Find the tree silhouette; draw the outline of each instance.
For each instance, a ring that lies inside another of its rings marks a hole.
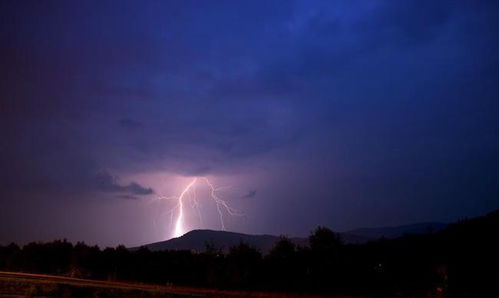
[[[312,251],[319,253],[331,253],[339,249],[343,243],[340,235],[325,227],[319,226],[321,227],[316,228],[309,237],[309,244]]]
[[[226,276],[227,276],[230,284],[236,286],[246,288],[256,282],[259,272],[262,256],[260,252],[256,249],[241,241],[239,244],[231,248],[230,249],[227,258]]]
[[[14,244],[0,247],[0,270],[54,274],[93,279],[127,280],[152,283],[257,290],[290,291],[314,292],[333,294],[346,293],[351,295],[377,297],[485,297],[499,297],[499,212],[494,212],[485,216],[463,220],[451,225],[445,230],[423,235],[407,235],[394,239],[382,239],[363,244],[344,244],[338,234],[325,227],[319,227],[310,234],[308,246],[300,247],[284,236],[280,238],[264,258],[259,251],[245,243],[239,243],[226,253],[209,244],[205,253],[196,253],[189,251],[149,251],[146,247],[131,251],[123,246],[101,250],[98,246],[89,246],[82,242],[73,245],[65,240],[58,240],[46,243],[33,242],[20,247]]]
[[[266,257],[266,268],[265,272],[266,276],[266,280],[272,281],[272,284],[267,286],[281,289],[298,289],[300,284],[300,272],[303,272],[303,268],[297,263],[297,246],[289,238],[282,236],[274,245]]]

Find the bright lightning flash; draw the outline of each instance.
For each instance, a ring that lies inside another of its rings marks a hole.
[[[185,215],[184,217],[186,203],[186,199],[191,201],[191,207],[196,210],[199,219],[201,222],[201,215],[195,189],[196,183],[201,180],[196,177],[185,187],[178,197],[166,199],[175,199],[177,203],[170,212],[173,222],[173,216],[176,210],[177,215],[173,232],[173,237],[181,237],[185,232]],[[215,202],[222,230],[225,230],[224,216],[223,211],[232,216],[241,216],[243,215],[228,205],[226,201],[221,198],[216,192],[221,189],[216,187],[206,177],[202,177],[202,181],[204,181],[209,188],[211,199]]]
[[[177,205],[179,212],[177,219],[175,224],[174,237],[178,237],[182,235],[183,233],[183,227],[184,213],[183,208],[184,204],[183,203],[184,197],[188,192],[192,186],[196,183],[197,179],[198,178],[194,178],[194,180],[188,184],[186,188],[183,190],[178,199],[178,205]]]

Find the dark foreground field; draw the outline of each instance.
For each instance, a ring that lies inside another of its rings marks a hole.
[[[106,281],[101,281],[81,279],[50,275],[22,273],[0,271],[0,297],[325,297],[319,295],[254,292],[234,291],[226,291],[173,286],[163,286],[137,283]],[[339,298],[347,298],[347,296],[335,296]]]

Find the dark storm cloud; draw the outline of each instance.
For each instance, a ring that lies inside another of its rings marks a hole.
[[[388,1],[384,3],[379,7],[370,12],[369,17],[365,23],[360,22],[359,29],[365,30],[370,34],[370,38],[375,38],[384,41],[388,40],[402,45],[413,46],[419,43],[425,43],[430,42],[440,34],[445,24],[452,21],[451,17],[455,7],[460,4],[453,3],[453,1],[410,0],[403,3],[399,1]]]
[[[139,199],[135,196],[129,195],[116,195],[118,196],[114,196],[117,198],[127,200],[137,200]]]
[[[254,198],[256,195],[257,191],[255,190],[249,190],[251,191],[247,191],[249,192],[240,198]]]
[[[124,128],[124,129],[133,130],[138,128],[142,126],[142,123],[139,122],[132,119],[124,118],[125,119],[120,119],[119,122],[120,126]]]
[[[132,182],[128,184],[124,185],[119,184],[119,177],[113,176],[106,172],[102,172],[97,175],[96,180],[98,190],[104,192],[109,192],[128,193],[134,195],[146,195],[155,193],[152,188],[144,187],[135,182]]]
[[[212,169],[212,167],[208,166],[203,166],[199,167],[186,169],[186,171],[184,171],[184,174],[188,176],[202,176],[208,174]]]
[[[262,181],[256,213],[263,215],[285,204],[282,227],[290,228],[289,234],[304,232],[320,220],[331,225],[389,224],[428,216],[437,219],[473,212],[478,213],[496,207],[499,191],[492,181],[499,179],[497,99],[499,92],[499,10],[497,1],[355,1],[223,1],[217,2],[171,1],[103,1],[65,2],[13,1],[0,3],[0,130],[2,137],[0,160],[1,201],[14,194],[52,193],[62,189],[86,199],[96,190],[95,172],[109,168],[97,190],[132,197],[154,193],[143,180],[122,185],[113,177],[164,171],[186,176],[252,173]],[[254,230],[263,231],[280,226],[256,219]],[[252,189],[246,196],[257,195]],[[47,206],[57,206],[48,199]]]

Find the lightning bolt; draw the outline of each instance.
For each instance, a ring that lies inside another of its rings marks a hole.
[[[195,185],[200,181],[204,181],[209,188],[210,197],[215,204],[219,217],[220,224],[222,230],[225,230],[224,211],[231,216],[242,216],[243,214],[234,209],[227,204],[227,202],[220,197],[217,192],[221,189],[221,187],[217,188],[208,178],[204,177],[199,178],[195,177],[183,190],[178,197],[170,198],[158,198],[161,199],[175,199],[177,204],[170,210],[171,222],[173,222],[173,217],[176,212],[176,218],[173,233],[173,237],[181,237],[185,232],[185,216],[184,216],[186,204],[187,204],[186,200],[190,201],[192,210],[193,208],[196,212],[200,222],[202,225],[201,211],[200,213],[199,203],[195,189]]]
[[[174,233],[174,237],[180,237],[183,233],[184,208],[183,209],[184,204],[183,200],[185,195],[196,182],[198,178],[194,178],[181,193],[178,199],[178,204],[176,207],[179,211],[177,219],[175,225]]]
[[[243,215],[233,209],[223,200],[217,195],[217,191],[218,189],[214,187],[214,185],[205,177],[203,177],[208,187],[209,185],[211,198],[215,201],[220,220],[221,226],[223,231],[224,230],[225,232],[225,226],[223,217],[222,208],[224,208],[228,214],[233,216],[236,215]]]

